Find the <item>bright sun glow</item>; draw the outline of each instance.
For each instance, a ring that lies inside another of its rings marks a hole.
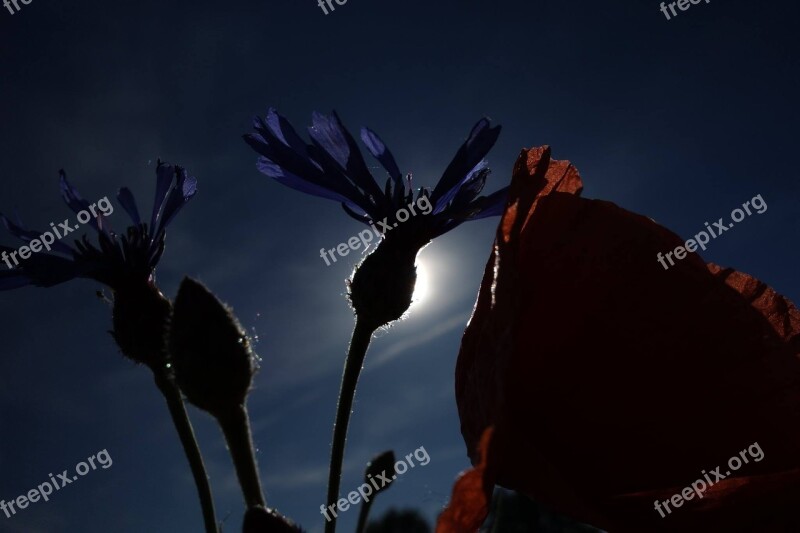
[[[417,278],[412,301],[410,309],[418,308],[422,306],[429,297],[430,289],[430,283],[429,271],[426,265],[425,261],[418,259],[416,263],[417,271]]]

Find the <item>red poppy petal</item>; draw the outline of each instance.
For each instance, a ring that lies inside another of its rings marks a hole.
[[[724,279],[725,283],[738,292],[770,322],[775,330],[785,341],[798,342],[800,334],[800,310],[791,302],[764,283],[749,275],[729,268],[723,268],[709,262],[708,269],[719,278]]]
[[[682,239],[650,219],[607,202],[580,198],[580,176],[568,162],[551,161],[548,147],[524,152],[516,165],[509,198],[470,323],[464,335],[456,370],[456,393],[464,438],[474,464],[478,437],[488,425],[497,427],[493,445],[498,484],[521,492],[584,521],[613,530],[650,530],[663,524],[652,503],[630,495],[670,492],[695,480],[703,469],[713,469],[757,440],[766,456],[762,462],[751,462],[719,485],[703,506],[686,505],[679,511],[688,524],[730,525],[739,510],[786,519],[784,498],[800,495],[800,335],[800,314],[788,300],[749,275],[708,265],[694,252],[665,270],[656,257],[683,244]]]
[[[494,484],[494,476],[488,460],[493,431],[491,427],[484,430],[479,447],[481,458],[480,463],[475,467],[461,474],[454,484],[450,503],[440,516],[437,523],[436,533],[467,533],[477,531],[488,515]]]

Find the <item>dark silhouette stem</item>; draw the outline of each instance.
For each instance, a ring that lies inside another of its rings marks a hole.
[[[361,507],[357,526],[356,533],[363,533],[366,527],[368,515],[372,505],[373,501],[371,498],[368,502],[364,502]]]
[[[266,506],[255,457],[248,413],[245,405],[239,405],[223,413],[217,413],[216,417],[225,436],[247,507]]]
[[[154,372],[156,385],[165,397],[173,422],[178,434],[193,475],[201,505],[206,533],[218,533],[214,504],[208,477],[205,468],[201,453],[199,449],[191,423],[189,419],[181,393],[173,381],[162,372]]]
[[[344,368],[337,408],[332,445],[327,497],[327,506],[335,505],[337,500],[340,486],[347,431],[357,383],[366,353],[370,343],[372,334],[376,328],[372,324],[357,318]],[[325,523],[325,533],[334,533],[336,528],[336,516],[332,513],[331,520]]]

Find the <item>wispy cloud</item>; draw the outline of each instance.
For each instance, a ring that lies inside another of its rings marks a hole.
[[[290,489],[306,489],[318,487],[325,487],[328,479],[329,469],[328,463],[319,465],[303,467],[292,467],[273,474],[269,474],[265,476],[265,486],[279,487],[282,491]],[[347,474],[357,468],[363,470],[366,465],[351,459],[344,461],[342,469],[343,473]],[[352,456],[361,456],[357,453],[351,453]],[[361,450],[357,447],[356,452]]]
[[[368,368],[373,370],[380,367],[391,361],[403,353],[411,349],[424,345],[433,340],[458,328],[464,328],[470,315],[468,314],[458,314],[443,322],[438,324],[422,334],[417,335],[413,335],[409,338],[395,343],[390,347],[376,355],[369,364]]]

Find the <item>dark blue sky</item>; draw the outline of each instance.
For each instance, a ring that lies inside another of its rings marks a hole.
[[[18,211],[31,226],[43,227],[72,215],[58,197],[57,172],[62,166],[89,201],[114,195],[121,184],[132,188],[143,211],[151,208],[156,158],[182,164],[199,179],[199,193],[171,227],[157,280],[171,297],[184,274],[198,277],[234,308],[244,325],[258,334],[263,365],[249,402],[268,501],[313,532],[320,532],[335,398],[352,319],[344,298],[344,281],[359,255],[326,267],[318,255],[363,229],[335,204],[281,187],[255,171],[255,154],[241,141],[253,115],[274,104],[300,129],[309,123],[311,111],[336,109],[353,132],[363,124],[379,132],[417,184],[433,186],[475,121],[485,114],[505,127],[491,155],[490,192],[506,184],[519,149],[549,143],[557,159],[570,159],[583,174],[586,197],[606,199],[652,218],[688,238],[759,193],[770,207],[712,242],[704,258],[756,275],[793,300],[800,301],[797,151],[798,85],[797,5],[793,1],[701,3],[667,22],[655,1],[351,0],[326,17],[313,0],[242,2],[119,2],[34,0],[14,16],[0,9],[0,212]],[[93,295],[99,284],[80,280],[50,289],[27,288],[0,294],[3,320],[0,358],[0,499],[10,500],[104,448],[115,462],[8,519],[0,513],[0,532],[151,532],[200,531],[201,522],[191,477],[162,401],[148,371],[124,360],[110,338],[110,310]],[[369,457],[390,447],[403,456],[424,445],[432,461],[407,473],[372,509],[376,516],[391,506],[416,506],[432,519],[448,499],[454,476],[468,465],[455,408],[453,371],[461,333],[470,313],[498,219],[467,223],[432,244],[420,255],[431,284],[429,297],[403,322],[374,340],[358,390],[341,490],[354,490]],[[191,410],[214,485],[218,513],[229,532],[238,530],[243,505],[220,433],[205,414]],[[122,228],[128,219],[117,202],[110,222]],[[352,531],[358,511],[345,512],[340,530]],[[11,236],[2,236],[0,244],[19,246]]]

